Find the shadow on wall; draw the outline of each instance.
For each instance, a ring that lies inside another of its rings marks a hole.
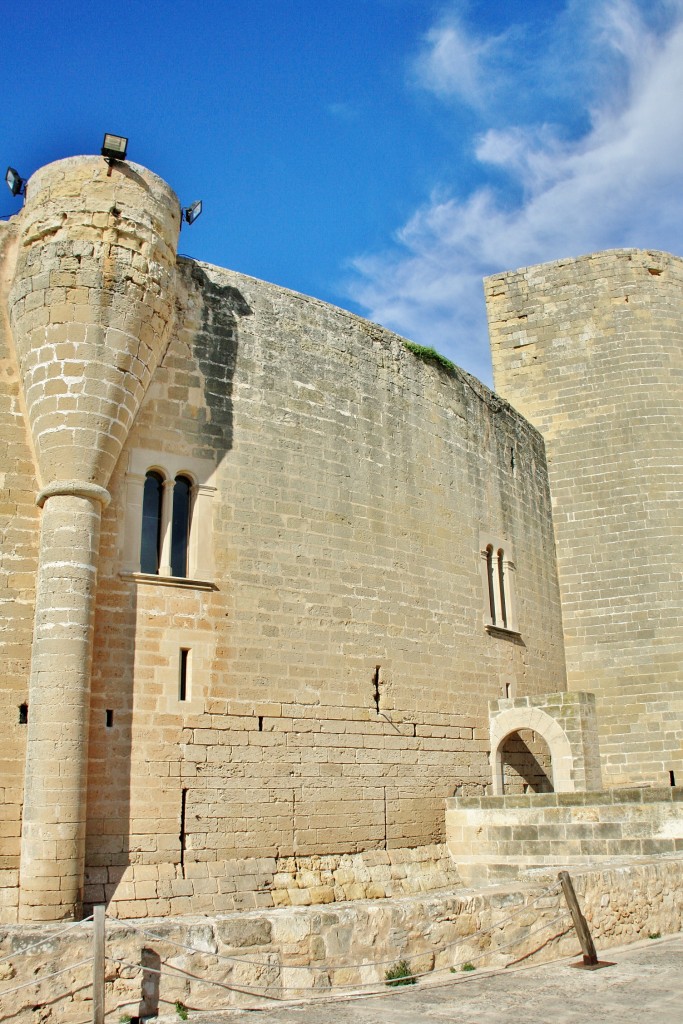
[[[501,746],[501,756],[505,794],[544,793],[553,792],[551,759],[550,750],[544,740],[531,730],[520,730],[510,734]]]

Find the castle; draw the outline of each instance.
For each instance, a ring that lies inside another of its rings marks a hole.
[[[3,825],[0,843],[0,921],[57,920],[103,900],[124,917],[216,911],[293,903],[387,895],[408,883],[413,862],[444,878],[452,868],[444,847],[444,799],[485,794],[672,785],[683,778],[680,513],[683,260],[657,252],[615,251],[495,276],[485,282],[497,392],[349,312],[242,275],[176,256],[181,210],[172,190],[150,171],[129,162],[78,156],[43,167],[30,179],[23,211],[0,228],[0,437],[3,449],[0,585],[2,625]],[[368,864],[383,865],[368,884]]]

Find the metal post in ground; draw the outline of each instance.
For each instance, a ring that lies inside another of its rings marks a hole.
[[[93,909],[93,1013],[92,1018],[93,1024],[104,1024],[105,1008],[105,905],[96,905]]]
[[[583,953],[583,961],[571,966],[594,970],[613,965],[612,963],[599,960],[588,924],[580,908],[570,875],[567,871],[561,871],[558,875],[562,888]]]

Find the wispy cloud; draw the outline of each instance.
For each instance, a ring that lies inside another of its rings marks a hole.
[[[497,271],[611,247],[632,246],[682,251],[683,223],[683,118],[679,110],[683,88],[683,4],[677,0],[652,4],[658,23],[633,0],[604,0],[593,5],[594,17],[584,27],[590,37],[591,55],[582,72],[599,80],[600,89],[586,112],[588,129],[568,141],[561,125],[551,125],[541,109],[536,124],[485,124],[472,145],[482,184],[463,197],[446,181],[397,233],[390,251],[359,257],[354,264],[357,275],[350,292],[374,319],[423,342],[433,344],[485,380],[490,374],[481,277]],[[483,73],[487,50],[481,44],[479,62],[469,81]]]
[[[484,103],[492,85],[492,80],[488,72],[506,46],[506,35],[480,37],[466,30],[455,14],[450,14],[426,34],[423,47],[413,65],[413,74],[417,83],[442,98],[456,97],[474,107],[479,107]]]

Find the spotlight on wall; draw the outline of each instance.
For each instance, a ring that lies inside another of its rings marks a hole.
[[[128,139],[124,137],[108,133],[105,133],[101,151],[101,155],[110,162],[119,161],[123,161],[126,159]]]
[[[5,178],[7,184],[10,191],[13,196],[21,195],[25,194],[26,184],[26,179],[23,179],[14,168],[8,166]]]
[[[189,206],[182,209],[182,217],[181,219],[192,225],[201,214],[202,212],[202,200],[197,200]]]

